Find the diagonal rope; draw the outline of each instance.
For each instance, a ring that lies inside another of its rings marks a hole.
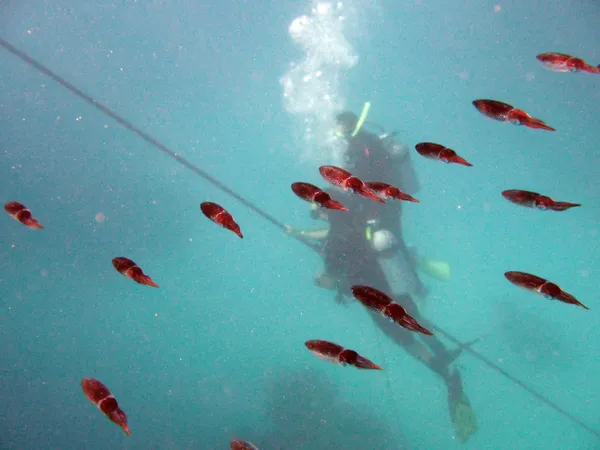
[[[39,71],[51,78],[74,94],[114,120],[159,150],[209,182],[219,189],[237,200],[258,214],[276,227],[285,232],[284,224],[192,163],[179,155],[168,147],[107,107],[97,101],[34,59],[5,40],[0,37],[0,45],[8,51]],[[454,343],[463,347],[463,351],[467,351],[474,357],[498,373],[522,388],[539,400],[572,422],[599,438],[600,432],[585,423],[537,391],[503,369],[485,356],[460,341],[451,334],[438,326],[432,325],[434,329]],[[291,236],[319,253],[317,246],[299,237],[286,233],[287,236]]]
[[[0,39],[0,45],[10,52],[69,90],[83,100],[113,119],[121,125],[137,135],[148,143],[175,160],[212,184],[218,189],[224,192],[237,200],[261,216],[279,229],[284,230],[284,224],[279,221],[274,217],[225,185],[209,174],[175,152],[168,147],[104,105],[100,103],[93,98],[28,55],[1,38]],[[317,249],[313,244],[298,237],[292,236],[301,241],[315,250]]]

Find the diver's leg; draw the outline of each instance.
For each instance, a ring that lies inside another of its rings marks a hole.
[[[373,319],[384,332],[395,342],[405,348],[409,354],[426,365],[431,370],[442,378],[448,390],[448,406],[451,419],[454,424],[457,435],[462,442],[466,441],[469,437],[477,431],[477,421],[465,392],[460,374],[456,369],[450,371],[450,365],[441,363],[434,353],[410,331],[402,329],[398,324],[389,321],[381,316],[373,316]]]
[[[382,229],[377,231],[373,234],[372,243],[373,250],[377,253],[377,259],[388,281],[391,285],[394,292],[404,294],[404,293],[421,297],[426,296],[427,290],[420,278],[417,272],[417,261],[410,251],[401,239],[397,237],[389,230]]]
[[[460,353],[460,349],[451,351],[440,341],[436,335],[432,336],[426,336],[418,335],[417,337],[433,352],[433,356],[430,362],[436,372],[444,375],[445,378],[450,376],[450,365]],[[432,329],[432,324],[421,315],[416,304],[411,296],[406,294],[394,296],[395,301],[405,308],[408,314],[415,318],[419,324],[428,329]]]
[[[404,329],[397,324],[390,321],[382,316],[377,315],[373,315],[373,319],[382,331],[391,339],[406,350],[409,354],[423,363],[431,370],[442,377],[448,383],[450,376],[449,366],[445,366],[441,364],[436,364],[437,358],[430,348],[418,339],[416,337],[413,332]]]
[[[429,294],[427,288],[423,282],[422,282],[418,272],[418,268],[419,264],[417,255],[415,250],[408,247],[401,237],[399,240],[400,245],[398,251],[399,255],[404,259],[411,277],[414,279],[413,283],[414,295],[421,297],[425,297]]]
[[[420,297],[426,297],[428,293],[427,288],[421,280],[418,273],[418,268],[419,264],[417,255],[415,249],[408,246],[404,238],[401,215],[402,208],[399,209],[400,214],[391,222],[391,229],[394,234],[398,248],[398,252],[405,260],[411,277],[414,278],[414,294]]]

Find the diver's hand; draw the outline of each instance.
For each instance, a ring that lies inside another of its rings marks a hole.
[[[338,304],[347,306],[350,302],[350,300],[345,297],[342,292],[338,290],[336,294],[335,300]]]
[[[305,234],[306,234],[305,230],[298,229],[286,224],[284,224],[284,229],[286,233],[295,237],[297,237],[306,238]]]
[[[337,282],[338,281],[324,273],[321,273],[315,277],[313,281],[314,285],[318,287],[330,290],[334,290],[338,289]]]

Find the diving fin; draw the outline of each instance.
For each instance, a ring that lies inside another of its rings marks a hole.
[[[462,388],[462,382],[457,371],[452,374],[452,379],[448,385],[448,403],[450,416],[455,428],[456,435],[462,443],[466,442],[472,435],[476,433],[478,429],[477,420],[469,400],[464,392]]]
[[[463,443],[467,441],[472,435],[478,431],[477,420],[470,403],[464,392],[456,399],[449,398],[449,405],[451,418],[454,424],[457,437]]]

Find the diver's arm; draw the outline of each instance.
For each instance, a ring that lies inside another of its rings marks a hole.
[[[315,240],[323,240],[327,237],[329,232],[329,228],[320,229],[314,230],[303,230],[294,228],[288,225],[285,225],[286,232],[295,236],[303,237],[308,239]]]
[[[299,231],[298,235],[309,239],[318,240],[324,240],[328,235],[329,231],[328,227],[323,229],[311,230],[299,230]]]

